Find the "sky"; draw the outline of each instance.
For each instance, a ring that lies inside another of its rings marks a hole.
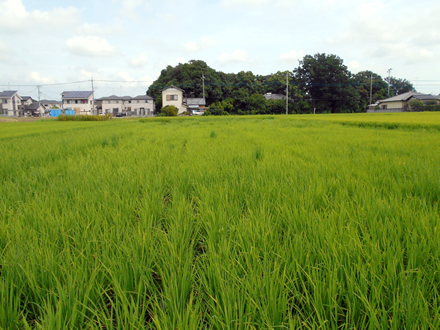
[[[28,95],[38,99],[38,85],[41,99],[60,100],[62,91],[91,90],[93,77],[96,98],[114,94],[135,96],[145,94],[148,87],[168,65],[175,65],[193,60],[203,60],[213,69],[227,73],[236,73],[243,70],[263,75],[296,68],[304,56],[318,53],[337,54],[353,74],[368,69],[386,78],[391,67],[391,76],[411,80],[418,92],[440,94],[440,1],[435,0],[310,0],[91,0],[0,0],[0,90],[18,90],[20,95]]]

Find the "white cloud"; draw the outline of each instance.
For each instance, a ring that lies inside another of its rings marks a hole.
[[[66,40],[65,44],[68,50],[73,54],[82,56],[101,57],[110,57],[116,53],[116,49],[107,42],[107,40],[96,36],[92,36],[82,37],[77,36]]]
[[[139,19],[139,17],[137,13],[140,6],[141,7],[146,7],[148,3],[147,2],[146,0],[114,0],[114,2],[120,3],[122,8],[121,9],[121,14],[126,17],[137,19]]]
[[[231,53],[223,53],[217,57],[218,61],[223,64],[234,63],[238,63],[247,62],[249,59],[247,51],[240,50],[236,50]]]
[[[79,17],[78,10],[74,7],[60,8],[56,8],[50,11],[46,11],[34,10],[30,12],[26,9],[21,0],[4,0],[0,2],[0,30],[13,31],[24,31],[24,30],[42,26],[43,28],[47,25],[52,28],[55,26],[58,28],[70,25],[75,24],[79,21]]]
[[[149,61],[149,59],[145,53],[141,53],[138,57],[134,58],[133,58],[129,61],[129,65],[132,67],[137,68],[141,68],[145,66]]]
[[[216,41],[212,38],[208,37],[206,37],[196,41],[191,41],[184,43],[184,47],[187,52],[198,52],[198,51],[213,47],[216,45]]]
[[[53,83],[53,80],[50,78],[45,77],[41,77],[41,76],[39,72],[32,71],[29,76],[32,81],[41,84],[49,84]]]
[[[303,59],[304,55],[305,55],[303,50],[298,51],[292,50],[290,52],[281,54],[279,58],[282,62],[285,62],[290,63],[295,62],[295,63]]]
[[[104,36],[113,35],[117,33],[121,30],[121,27],[116,24],[117,25],[108,26],[104,27],[99,25],[100,24],[92,23],[85,23],[76,29],[76,35],[88,36],[92,35],[99,36]]]
[[[358,72],[361,67],[361,65],[356,61],[354,60],[349,63],[348,64],[347,66],[350,71]]]
[[[226,8],[248,7],[254,7],[259,6],[266,5],[271,3],[271,0],[221,0],[221,5]]]
[[[231,9],[244,9],[246,10],[250,8],[261,8],[266,6],[270,6],[272,8],[287,8],[291,9],[297,5],[296,0],[221,0],[221,4],[224,8]]]

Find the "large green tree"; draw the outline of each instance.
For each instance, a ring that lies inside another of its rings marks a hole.
[[[360,97],[359,101],[361,109],[366,109],[370,103],[370,90],[371,92],[371,104],[379,100],[387,98],[387,92],[388,84],[383,80],[381,76],[371,71],[360,71],[352,77],[354,84],[358,92]]]
[[[333,54],[327,55],[323,53],[318,53],[313,56],[307,54],[300,62],[298,68],[294,70],[294,75],[305,95],[309,100],[312,106],[315,107],[317,112],[330,112],[334,113],[341,112],[356,112],[361,111],[359,100],[359,94],[355,87],[351,78],[351,74],[344,64],[342,59]]]
[[[161,97],[161,91],[169,85],[173,85],[184,90],[187,97],[203,97],[203,87],[202,74],[205,78],[205,95],[208,104],[223,99],[223,92],[222,88],[226,83],[227,76],[219,74],[218,72],[208,66],[204,61],[196,60],[192,60],[184,64],[179,64],[175,67],[169,66],[165,69],[161,71],[159,78],[148,88],[147,94],[153,97],[156,101],[157,104]]]

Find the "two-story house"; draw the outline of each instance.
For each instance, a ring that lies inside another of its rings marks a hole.
[[[66,91],[61,94],[62,96],[62,109],[71,109],[75,110],[75,113],[80,115],[89,114],[89,115],[94,113],[95,106],[94,105],[94,95],[93,91]]]
[[[22,98],[18,95],[18,91],[4,91],[0,93],[0,114],[6,116],[19,116],[23,111],[23,109],[19,106],[21,106]]]
[[[180,114],[187,111],[187,107],[185,103],[184,104],[184,100],[183,96],[184,90],[181,89],[172,85],[162,90],[162,107],[168,106],[170,105],[175,106],[178,110],[178,114]]]
[[[147,95],[140,95],[135,97],[125,96],[121,97],[114,95],[107,97],[103,97],[97,100],[97,105],[99,113],[104,114],[110,114],[115,116],[119,113],[126,113],[127,115],[148,116],[153,115],[155,110],[155,104],[153,98]]]

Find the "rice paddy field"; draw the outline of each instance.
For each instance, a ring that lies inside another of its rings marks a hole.
[[[118,120],[103,122],[67,122],[49,121],[0,122],[0,329],[436,329],[440,328],[440,113],[405,113],[400,114],[318,115]]]

